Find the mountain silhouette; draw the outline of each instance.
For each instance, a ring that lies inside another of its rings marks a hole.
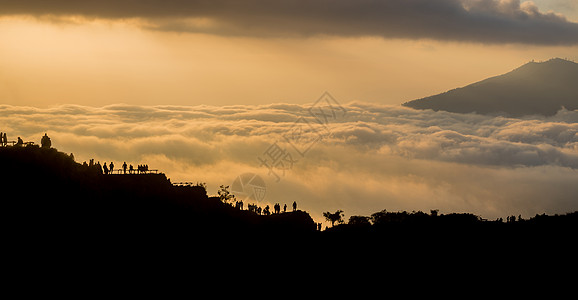
[[[430,267],[432,262],[443,262],[444,268],[452,261],[460,265],[469,259],[478,263],[485,258],[505,257],[497,266],[512,264],[512,257],[534,257],[534,264],[551,263],[553,257],[564,263],[574,256],[575,229],[578,221],[578,213],[552,216],[540,215],[528,220],[512,216],[505,221],[488,221],[472,214],[462,213],[440,214],[435,210],[428,214],[421,212],[376,212],[369,217],[352,216],[347,224],[341,224],[320,232],[308,212],[300,211],[264,215],[238,208],[215,197],[209,197],[203,185],[185,186],[173,185],[164,174],[104,174],[94,166],[76,163],[72,157],[53,148],[30,146],[0,147],[0,167],[3,171],[0,203],[4,228],[2,239],[8,273],[18,277],[38,269],[51,273],[64,268],[79,268],[71,274],[82,279],[114,274],[118,265],[137,273],[175,265],[180,272],[199,272],[200,267],[212,269],[229,277],[230,269],[252,275],[257,268],[265,275],[276,279],[281,275],[301,276],[311,274],[319,276],[313,269],[318,265],[337,270],[350,267],[368,266],[367,274],[372,274],[384,257],[392,257],[404,262],[413,261],[418,265]],[[360,272],[347,274],[358,278]],[[48,283],[53,276],[44,275]]]
[[[483,80],[464,87],[454,89],[440,94],[406,102],[403,106],[419,109],[431,109],[435,111],[439,110],[460,113],[471,113],[503,115],[513,117],[520,117],[526,115],[538,115],[551,116],[561,109],[573,110],[578,109],[578,63],[558,58],[554,58],[544,62],[530,62],[508,73]]]
[[[261,215],[245,210],[240,210],[216,197],[209,197],[204,185],[176,186],[163,174],[123,174],[105,175],[98,167],[76,163],[72,157],[53,148],[46,149],[35,146],[21,147],[0,147],[0,167],[3,171],[2,181],[1,206],[12,232],[20,236],[48,236],[62,242],[73,239],[98,240],[103,236],[108,240],[123,240],[128,236],[134,239],[146,240],[193,235],[198,239],[202,237],[209,238],[213,236],[255,239],[262,235],[277,233],[306,235],[316,231],[316,225],[308,213],[301,211],[282,214]],[[177,238],[173,240],[192,242],[191,238],[185,239]]]

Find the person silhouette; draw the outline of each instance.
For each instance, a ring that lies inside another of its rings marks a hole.
[[[108,172],[109,170],[107,166],[106,162],[104,162],[104,166],[103,167],[105,176],[106,175],[108,175]]]
[[[285,213],[287,209],[287,204],[284,204],[283,211]]]
[[[20,138],[22,137],[17,137],[17,142],[15,146],[22,146],[24,143],[22,139]]]
[[[127,165],[125,161],[122,166],[123,169],[123,173],[126,174],[127,169]]]
[[[103,174],[103,170],[101,165],[99,161],[97,161],[97,163],[95,165],[97,170],[99,174]]]
[[[113,162],[111,161],[109,165],[109,169],[111,174],[113,174],[114,166]]]
[[[294,213],[297,209],[297,204],[295,200],[292,205]]]
[[[51,148],[51,140],[47,135],[47,133],[45,133],[45,134],[41,139],[41,147],[44,148]]]

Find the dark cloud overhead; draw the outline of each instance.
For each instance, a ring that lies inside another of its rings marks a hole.
[[[387,38],[426,38],[456,41],[469,41],[487,43],[566,44],[578,44],[578,23],[569,22],[563,15],[550,12],[541,12],[533,2],[521,2],[517,0],[357,0],[252,0],[240,1],[226,0],[196,1],[174,0],[123,1],[117,0],[88,1],[84,0],[26,1],[0,1],[1,14],[7,15],[22,14],[38,16],[56,16],[81,15],[92,18],[118,19],[135,18],[143,20],[149,29],[185,32],[204,32],[225,35],[264,36],[314,36],[318,35],[353,36],[379,36]]]

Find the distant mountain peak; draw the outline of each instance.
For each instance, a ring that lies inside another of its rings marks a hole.
[[[546,69],[559,68],[578,68],[578,63],[570,60],[559,58],[552,58],[546,61],[535,61],[533,60],[521,66],[514,70],[524,70],[530,68],[535,68],[539,70],[545,71]]]
[[[418,109],[432,109],[436,111],[440,110],[460,113],[501,114],[514,117],[529,115],[553,115],[563,107],[569,110],[578,109],[578,63],[565,59],[553,58],[547,61],[539,62],[531,61],[507,73],[480,81],[461,88],[457,88],[444,93],[407,102],[402,105]]]
[[[577,65],[577,63],[572,60],[565,59],[559,58],[552,58],[544,62],[537,62],[540,63],[557,63],[572,64]]]

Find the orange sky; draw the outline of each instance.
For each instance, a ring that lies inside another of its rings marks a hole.
[[[37,0],[20,1],[0,0],[0,124],[11,140],[20,135],[27,141],[37,141],[47,131],[55,148],[75,155],[78,161],[93,159],[104,162],[147,164],[166,173],[174,181],[207,182],[211,195],[220,184],[230,185],[243,172],[259,173],[267,182],[268,200],[287,204],[299,198],[299,207],[311,212],[319,222],[323,211],[345,210],[347,214],[369,214],[381,210],[420,210],[439,209],[443,212],[468,211],[490,218],[541,213],[560,213],[576,210],[578,150],[578,112],[563,111],[551,118],[521,119],[415,110],[399,106],[403,102],[435,94],[508,72],[530,61],[559,57],[578,61],[578,2],[574,0],[411,0],[147,0],[145,5],[133,5],[139,1]],[[274,143],[293,149],[281,138],[326,90],[347,108],[347,115],[331,124],[332,135],[317,143],[306,156],[293,153],[300,161],[277,183],[258,159]]]
[[[42,107],[68,103],[95,106],[117,103],[148,105],[164,104],[195,105],[263,104],[274,102],[305,103],[314,101],[322,91],[329,91],[342,101],[360,100],[388,104],[395,104],[441,92],[495,75],[502,74],[531,60],[545,60],[555,56],[578,60],[578,46],[562,46],[483,43],[404,38],[319,36],[301,37],[268,37],[226,36],[201,33],[168,32],[147,29],[135,19],[110,20],[73,17],[55,19],[17,16],[0,17],[0,102],[4,104],[38,106]]]

